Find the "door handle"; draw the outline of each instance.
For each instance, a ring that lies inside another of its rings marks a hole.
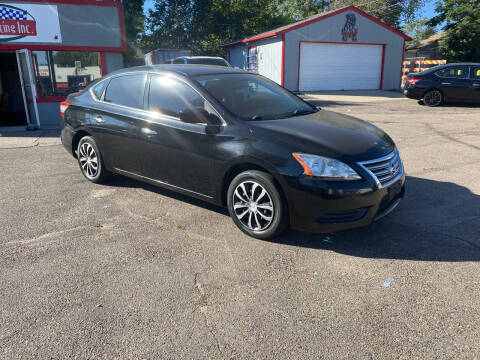
[[[473,83],[473,87],[476,88],[480,88],[480,83]]]
[[[95,119],[96,123],[97,123],[99,124],[104,122],[103,118],[101,116],[97,116]]]
[[[442,82],[441,85],[450,85],[453,83],[446,82]]]
[[[149,135],[155,135],[158,133],[154,130],[152,130],[148,128],[143,128],[141,129],[142,133]]]

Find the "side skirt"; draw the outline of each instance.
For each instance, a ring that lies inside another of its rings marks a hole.
[[[150,178],[134,173],[120,169],[114,167],[114,172],[117,172],[118,174],[133,178],[137,180],[143,181],[151,184],[157,186],[176,192],[180,193],[202,200],[218,205],[218,201],[214,197],[183,188]]]

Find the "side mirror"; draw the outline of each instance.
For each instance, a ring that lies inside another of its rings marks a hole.
[[[205,127],[205,133],[208,135],[214,135],[220,133],[223,123],[222,121],[217,115],[213,114],[209,114],[208,119],[207,125]]]
[[[188,108],[181,111],[180,112],[180,119],[182,122],[195,124],[193,123],[207,123],[209,115],[209,114],[205,109],[201,108]]]
[[[207,118],[207,122],[209,125],[218,126],[222,126],[223,124],[222,120],[216,115],[211,113],[209,113]]]

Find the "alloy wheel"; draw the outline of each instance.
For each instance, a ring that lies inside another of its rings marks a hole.
[[[247,180],[238,185],[233,193],[233,209],[236,217],[244,226],[253,231],[264,231],[271,225],[274,217],[274,207],[272,199],[269,193],[262,185],[255,181],[251,180]]]
[[[79,160],[82,170],[86,176],[90,179],[94,179],[97,175],[99,170],[98,157],[92,145],[85,141],[79,148]]]
[[[427,105],[432,106],[439,106],[442,101],[442,94],[437,90],[431,90],[425,94],[424,101]]]

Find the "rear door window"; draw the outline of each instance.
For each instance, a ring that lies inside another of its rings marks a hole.
[[[478,68],[473,68],[472,75],[472,77],[476,80],[480,80],[480,67],[476,67]]]
[[[444,78],[462,79],[466,79],[468,76],[468,67],[460,66],[462,67],[451,67],[440,70],[434,73],[438,76]]]
[[[112,78],[105,92],[104,101],[114,104],[140,109],[144,108],[143,102],[146,77],[146,74],[133,74],[131,75],[123,75]]]
[[[176,64],[184,64],[185,62],[183,58],[181,58],[173,60],[173,63]]]
[[[205,100],[194,90],[188,85],[180,81],[168,76],[154,75],[151,78],[149,95],[148,98],[148,110],[173,117],[179,118],[182,111],[197,108],[205,109]]]

